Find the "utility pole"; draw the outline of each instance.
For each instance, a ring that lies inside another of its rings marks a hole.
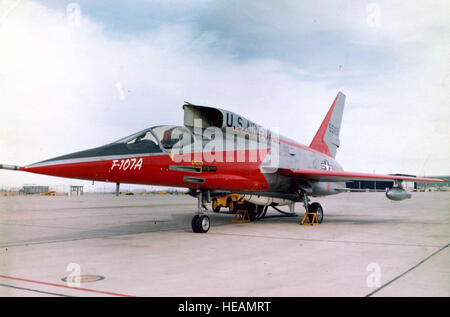
[[[376,192],[376,180],[374,180],[374,192]],[[375,173],[375,168],[373,171],[374,175]]]

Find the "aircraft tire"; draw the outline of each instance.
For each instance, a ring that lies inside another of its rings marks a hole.
[[[319,203],[315,202],[308,206],[308,211],[316,214],[319,225],[320,224],[322,223],[324,214],[322,206]],[[309,215],[309,219],[311,223],[313,219],[313,216],[311,215]]]
[[[197,218],[196,223],[196,228],[198,230],[194,232],[201,233],[205,233],[209,231],[210,225],[210,220],[208,216],[206,215],[201,215]]]
[[[200,216],[199,215],[195,215],[192,219],[191,225],[192,227],[193,232],[197,233],[199,232],[197,228],[197,220],[198,220]]]
[[[246,210],[248,211],[249,217],[251,222],[252,222],[256,219],[257,215],[257,205],[256,205],[252,203],[246,202],[242,205],[240,205],[239,209]]]
[[[249,210],[249,214],[250,220],[251,222],[255,221],[256,217],[256,211],[254,210]]]

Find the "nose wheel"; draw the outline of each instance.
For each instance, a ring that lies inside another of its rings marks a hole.
[[[191,224],[193,232],[198,233],[205,233],[209,231],[210,225],[210,218],[206,215],[204,213],[207,209],[205,204],[211,202],[210,193],[209,189],[203,189],[201,190],[192,190],[190,194],[198,199],[198,212],[192,219]]]
[[[192,228],[193,232],[198,233],[207,233],[210,227],[210,220],[208,216],[206,215],[195,215],[192,220]]]

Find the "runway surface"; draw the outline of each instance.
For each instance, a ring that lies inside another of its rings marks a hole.
[[[279,217],[275,210],[268,213],[268,218],[250,223],[231,223],[232,216],[225,211],[218,214],[209,212],[212,224],[210,231],[204,235],[191,232],[191,221],[196,209],[196,200],[188,196],[156,195],[113,196],[109,195],[87,195],[79,197],[12,196],[0,197],[0,296],[450,296],[450,193],[444,192],[413,193],[413,198],[399,203],[386,200],[383,193],[346,193],[330,197],[312,199],[321,203],[324,209],[324,222],[318,226],[300,226],[299,221],[304,211],[302,204],[296,204],[297,217]],[[86,280],[74,287],[61,279],[78,274],[101,276],[97,281]]]

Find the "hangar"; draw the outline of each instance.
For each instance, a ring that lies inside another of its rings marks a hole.
[[[384,191],[388,188],[392,188],[394,184],[393,182],[383,181],[374,181],[356,180],[354,181],[346,182],[346,187],[352,189],[363,189],[380,191]],[[442,183],[433,183],[432,185],[421,182],[408,182],[411,184],[404,184],[409,188],[413,188],[416,190],[430,188],[434,188],[442,190],[448,187],[450,180],[450,176],[431,176],[427,178],[432,178],[446,180]],[[415,175],[410,175],[400,174],[403,176],[410,176],[415,177]]]
[[[444,180],[444,182],[440,183],[433,183],[432,185],[424,183],[425,182],[415,182],[415,184],[414,188],[417,190],[423,189],[425,190],[430,189],[443,190],[447,190],[450,184],[450,176],[434,176],[429,178],[438,178]]]
[[[38,194],[45,193],[49,191],[49,186],[28,185],[27,185],[24,185],[22,189],[18,192],[25,194]]]

